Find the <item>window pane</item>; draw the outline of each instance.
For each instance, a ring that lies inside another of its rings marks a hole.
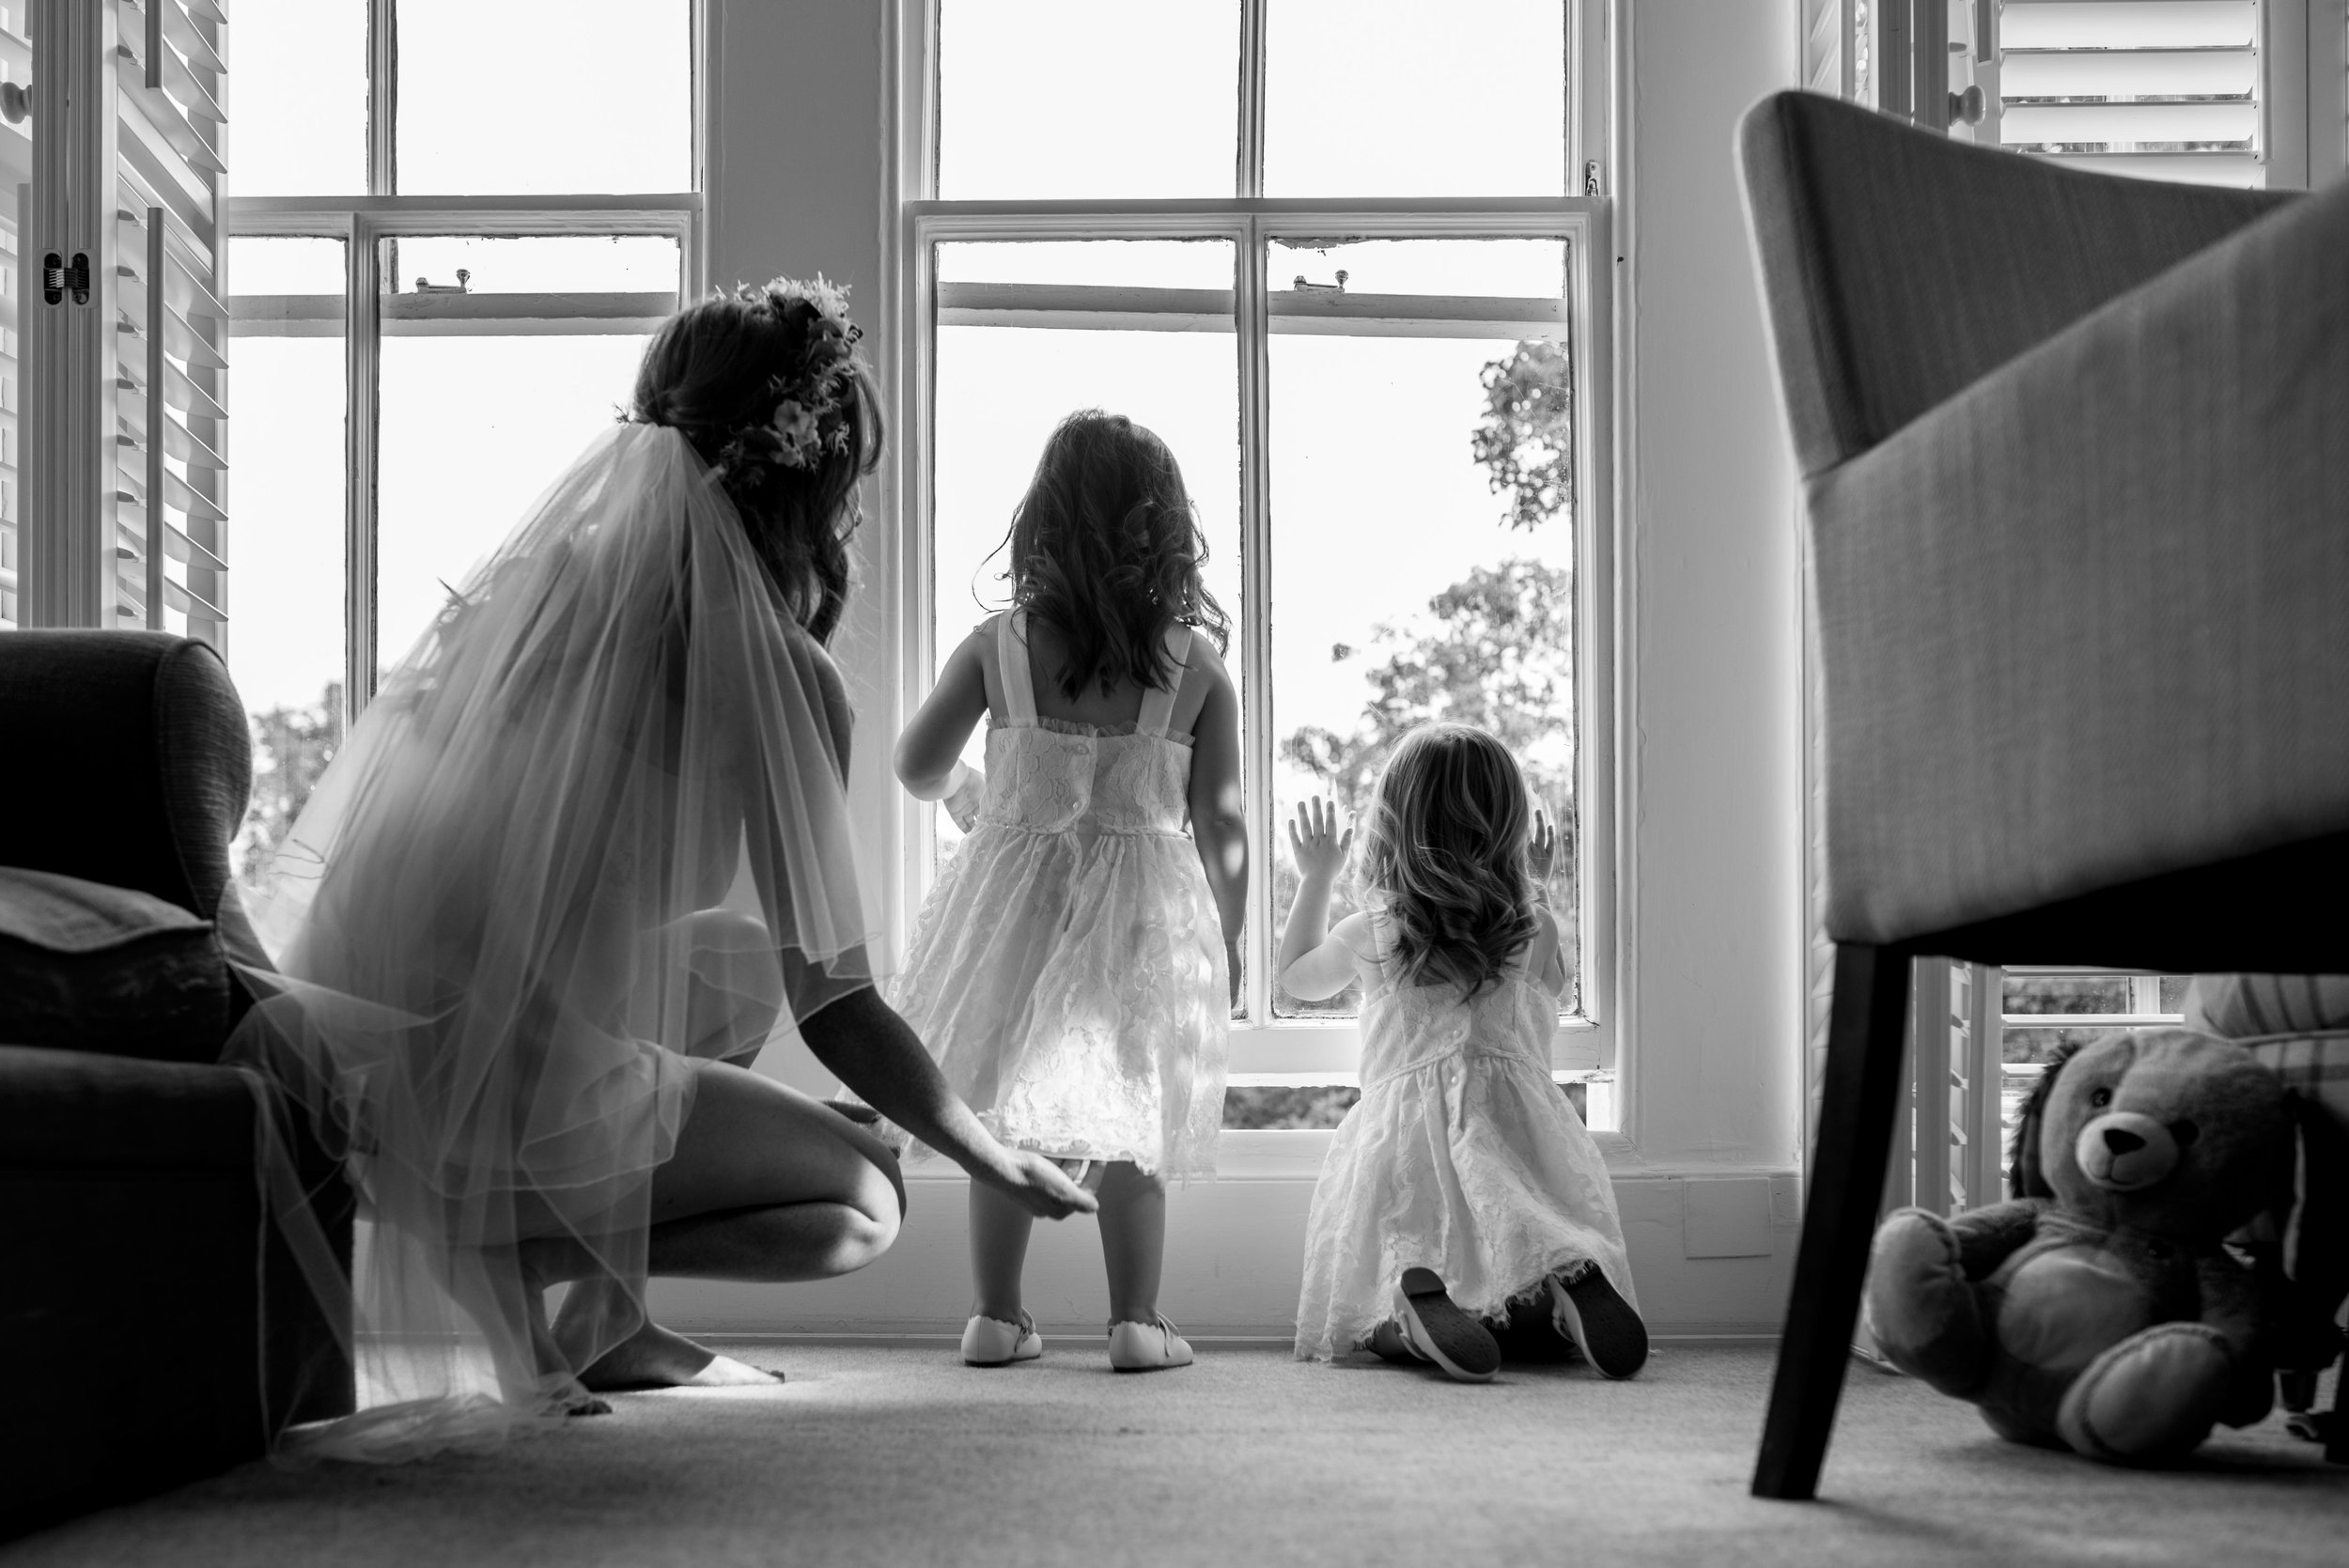
[[[1229,241],[1219,240],[1143,240],[1109,241],[945,242],[937,246],[938,278],[942,282],[957,282],[1231,290],[1234,283],[1234,250]]]
[[[1315,793],[1359,817],[1392,745],[1412,724],[1441,718],[1475,723],[1497,734],[1519,759],[1560,836],[1549,897],[1568,943],[1567,1011],[1576,1010],[1576,541],[1569,355],[1563,327],[1511,326],[1512,300],[1492,298],[1472,308],[1481,322],[1360,322],[1282,316],[1278,292],[1270,347],[1271,655],[1276,831]],[[1470,293],[1423,258],[1401,258],[1394,270],[1455,301]],[[1360,1000],[1353,988],[1323,1002],[1275,996],[1284,1016],[1350,1015]],[[1276,910],[1285,919],[1299,878],[1283,844],[1272,866]],[[1358,908],[1357,891],[1342,881],[1332,921]],[[1275,255],[1276,277],[1292,263]]]
[[[1228,294],[1233,253],[1225,241],[1189,246],[1209,262],[1172,274],[1159,241],[1036,245],[1036,273],[1084,278],[1102,287],[1121,287],[1127,308],[1105,319],[1041,285],[1019,312],[957,305],[953,288],[943,286],[937,336],[932,550],[935,646],[942,659],[979,620],[1009,601],[1001,548],[1050,431],[1069,412],[1091,406],[1128,415],[1162,437],[1178,459],[1208,542],[1206,584],[1237,626],[1240,617],[1237,358]],[[1221,312],[1189,308],[1156,318],[1165,330],[1145,330],[1151,293],[1137,278],[1221,278]],[[1017,278],[1019,245],[940,245],[940,272]],[[936,814],[941,864],[961,837],[942,812]],[[966,759],[978,766],[984,758],[984,728],[966,748]]]
[[[1566,193],[1566,0],[1453,0],[1437,13],[1418,0],[1267,0],[1265,192],[1276,196],[1559,195]]]
[[[350,194],[366,192],[367,58],[367,0],[236,0],[231,34],[232,193],[237,195]]]
[[[568,0],[558,10],[529,0],[397,0],[398,72],[396,186],[406,194],[675,193],[693,189],[690,0]]]
[[[661,238],[566,236],[528,238],[428,237],[383,241],[385,278],[405,282],[383,299],[377,553],[377,663],[386,669],[408,653],[477,561],[506,536],[535,499],[626,404],[650,331],[676,306],[678,254],[675,241]]]
[[[941,0],[939,29],[939,194],[947,199],[1225,196],[1234,194],[1237,99],[1238,7],[1232,3],[1174,6],[1104,5],[1097,0]]]
[[[2124,1014],[2130,1013],[2131,989],[2127,976],[2118,975],[2007,975],[2002,982],[2004,1012],[2037,1015]]]
[[[646,295],[646,308],[662,315],[673,309],[679,284],[680,253],[677,241],[664,235],[505,237],[452,236],[410,237],[385,242],[384,287],[393,294],[572,294],[635,293]],[[655,306],[650,296],[668,302]]]
[[[1388,294],[1419,297],[1461,297],[1559,299],[1564,290],[1567,249],[1563,239],[1511,238],[1489,239],[1315,241],[1292,238],[1275,241],[1268,258],[1268,285],[1276,292],[1294,291],[1300,281],[1310,287],[1341,287],[1348,294]]]
[[[232,238],[228,249],[236,414],[231,488],[228,663],[252,722],[255,746],[253,802],[232,851],[232,865],[243,886],[256,888],[341,738],[346,655],[346,416],[344,245],[338,239]]]

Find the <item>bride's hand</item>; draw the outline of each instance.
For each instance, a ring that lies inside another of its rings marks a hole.
[[[1036,1218],[1058,1219],[1074,1213],[1094,1213],[1099,1207],[1094,1196],[1077,1184],[1050,1158],[1029,1150],[1004,1149],[1002,1167],[985,1174],[974,1170],[972,1175],[1013,1198]]]

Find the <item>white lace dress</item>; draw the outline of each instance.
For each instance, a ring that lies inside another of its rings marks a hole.
[[[998,621],[999,656],[1008,713],[989,722],[985,799],[972,828],[927,898],[893,1002],[936,1055],[952,1088],[1004,1142],[1054,1155],[1132,1161],[1145,1172],[1210,1173],[1221,1118],[1228,1044],[1228,978],[1220,919],[1187,822],[1191,742],[1168,731],[1174,691],[1150,691],[1130,734],[1038,717],[1023,633],[1010,614]],[[1169,651],[1187,662],[1192,631],[1174,627]]]
[[[1394,1310],[1394,1290],[1405,1268],[1425,1266],[1442,1278],[1454,1301],[1472,1315],[1499,1317],[1511,1300],[1529,1297],[1553,1270],[1596,1262],[1626,1302],[1636,1303],[1612,1189],[1601,1155],[1549,1073],[1548,1056],[1559,1000],[1528,972],[1529,951],[1505,977],[1469,1003],[1449,985],[1395,986],[1392,968],[1382,960],[1361,1003],[1363,1095],[1335,1131],[1310,1206],[1295,1350],[1299,1359],[1344,1357]],[[1387,926],[1374,914],[1372,932],[1387,951]]]

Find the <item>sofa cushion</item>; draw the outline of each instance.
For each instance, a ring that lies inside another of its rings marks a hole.
[[[0,866],[0,1042],[180,1062],[214,1062],[230,1023],[229,975],[212,923],[152,894],[42,871]]]

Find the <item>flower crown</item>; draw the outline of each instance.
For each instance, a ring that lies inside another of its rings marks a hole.
[[[717,454],[716,471],[754,486],[768,468],[815,471],[827,452],[848,456],[852,439],[844,412],[852,396],[856,345],[863,334],[848,317],[847,287],[829,282],[819,273],[812,281],[778,277],[762,286],[737,285],[733,297],[745,303],[766,303],[780,319],[794,303],[804,303],[815,311],[801,365],[795,372],[771,378],[766,393],[775,400],[767,422],[739,427]]]

